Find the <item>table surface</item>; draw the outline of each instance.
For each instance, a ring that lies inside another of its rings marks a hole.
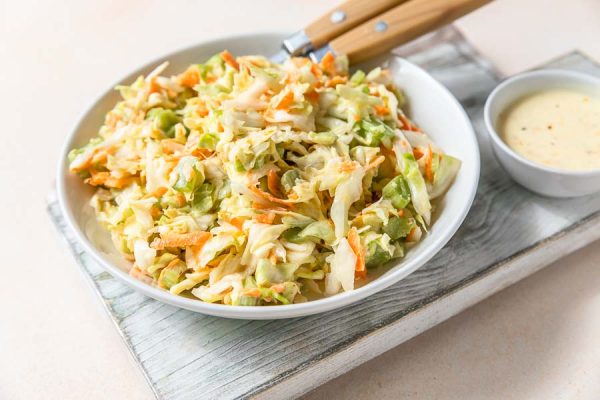
[[[147,399],[153,395],[85,278],[55,234],[45,214],[44,199],[52,183],[58,153],[66,132],[95,95],[128,71],[160,54],[223,34],[271,30],[295,30],[332,6],[336,1],[255,0],[251,2],[229,0],[211,4],[206,1],[156,1],[48,2],[0,0],[0,85],[4,150],[0,160],[0,181],[5,189],[0,199],[0,220],[5,222],[0,235],[5,277],[0,294],[0,399],[103,398]],[[494,296],[463,313],[306,395],[308,399],[397,398],[510,398],[517,399],[574,398],[597,398],[600,393],[600,347],[596,344],[600,331],[600,248],[599,241]],[[575,48],[600,61],[600,27],[595,22],[600,15],[600,3],[594,0],[499,0],[457,22],[468,38],[507,75],[535,66]]]

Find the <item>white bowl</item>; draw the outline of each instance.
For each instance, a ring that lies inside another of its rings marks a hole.
[[[462,107],[450,93],[424,70],[402,59],[396,59],[394,63],[396,81],[405,92],[409,102],[410,116],[447,152],[462,160],[462,167],[453,185],[439,204],[431,230],[417,246],[410,250],[405,258],[400,260],[383,275],[358,289],[307,303],[277,306],[255,307],[232,306],[205,303],[199,300],[179,297],[130,277],[127,272],[130,265],[113,246],[108,234],[97,223],[88,202],[93,190],[68,171],[67,155],[70,149],[83,145],[96,134],[105,114],[117,102],[118,96],[110,87],[83,114],[68,137],[63,149],[57,173],[57,191],[61,207],[68,224],[83,247],[106,271],[136,290],[165,303],[201,313],[232,318],[255,319],[271,319],[295,317],[324,312],[350,304],[377,292],[397,282],[421,266],[431,258],[444,246],[457,230],[468,212],[476,191],[479,174],[479,153],[476,139],[470,122]],[[202,61],[225,48],[236,54],[270,54],[276,51],[286,34],[255,34],[210,41],[166,55],[150,63],[125,77],[118,83],[129,83],[141,74],[146,74],[165,59],[171,62],[166,74],[182,70],[190,64]]]
[[[562,88],[579,90],[593,96],[600,96],[600,79],[582,73],[563,70],[553,70],[549,69],[530,72],[517,75],[504,81],[494,89],[487,99],[484,110],[484,119],[487,130],[492,140],[493,149],[499,162],[512,178],[521,185],[539,194],[552,197],[576,197],[590,194],[600,191],[600,169],[589,171],[570,171],[545,166],[529,160],[520,155],[513,150],[502,140],[497,132],[497,125],[499,117],[503,111],[517,100],[528,94],[547,89]]]

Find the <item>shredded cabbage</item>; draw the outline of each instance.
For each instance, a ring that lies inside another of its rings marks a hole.
[[[116,247],[133,262],[131,274],[175,295],[194,296],[203,301],[233,305],[256,306],[306,301],[310,293],[333,295],[369,281],[370,270],[401,256],[427,233],[432,209],[431,199],[441,196],[451,185],[460,168],[460,161],[446,154],[402,112],[404,99],[387,69],[377,68],[370,72],[355,71],[350,77],[346,58],[327,55],[319,65],[305,58],[292,58],[280,65],[258,56],[235,57],[225,51],[172,77],[164,76],[166,62],[128,86],[118,86],[122,98],[106,116],[96,138],[69,154],[70,170],[98,189],[91,202],[99,222],[109,231]]]

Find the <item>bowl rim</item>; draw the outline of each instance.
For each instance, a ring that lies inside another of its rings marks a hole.
[[[489,135],[496,146],[495,147],[519,163],[527,166],[541,172],[567,177],[592,177],[600,174],[600,168],[579,171],[577,170],[569,170],[546,166],[530,160],[521,155],[507,145],[498,133],[494,124],[491,119],[491,108],[500,93],[510,89],[510,87],[526,81],[538,78],[563,78],[563,83],[574,82],[585,83],[594,85],[600,92],[600,79],[587,73],[577,71],[553,68],[530,71],[517,74],[504,80],[494,88],[487,98],[484,107],[484,124]],[[547,88],[550,89],[560,85],[555,84],[548,84]],[[527,95],[525,94],[514,98],[513,102]],[[529,95],[537,91],[535,90],[530,90]]]
[[[262,31],[257,33],[227,35],[219,36],[177,49],[143,64],[126,74],[114,84],[97,95],[78,116],[62,147],[56,171],[56,190],[60,209],[65,218],[68,228],[82,247],[103,269],[122,282],[147,296],[167,304],[203,314],[228,318],[258,320],[291,318],[321,313],[346,306],[376,293],[396,283],[422,266],[441,250],[461,226],[470,209],[477,191],[480,173],[480,152],[475,132],[466,111],[450,91],[422,68],[400,57],[390,54],[390,58],[394,57],[414,69],[416,73],[423,75],[439,88],[456,110],[463,121],[466,129],[465,137],[469,138],[473,149],[473,169],[463,172],[469,175],[468,184],[468,192],[463,194],[463,200],[459,214],[439,231],[436,240],[429,245],[428,249],[411,260],[408,266],[376,278],[367,284],[353,290],[307,302],[287,305],[267,306],[237,306],[209,303],[194,299],[177,296],[136,279],[111,262],[101,254],[79,228],[72,210],[68,207],[66,198],[68,169],[67,157],[80,126],[88,115],[92,112],[98,103],[114,86],[133,74],[152,67],[180,53],[194,50],[201,46],[208,46],[227,41],[234,41],[243,39],[279,36],[284,37],[290,32]]]

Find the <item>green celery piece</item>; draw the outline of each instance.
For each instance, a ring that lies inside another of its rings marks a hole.
[[[396,240],[408,235],[415,225],[414,220],[408,218],[398,217],[394,217],[389,219],[388,223],[383,227],[383,232],[387,234],[392,240]]]
[[[378,242],[379,241],[373,241],[367,246],[366,263],[366,268],[372,268],[377,267],[383,265],[391,259],[389,252],[382,248]]]
[[[186,156],[181,158],[175,168],[175,172],[177,173],[177,178],[173,186],[174,189],[186,193],[192,192],[203,183],[205,178],[204,175],[203,170],[198,158],[191,156]]]
[[[214,186],[209,183],[203,183],[194,193],[194,198],[192,202],[192,209],[197,212],[204,214],[211,210],[214,204],[213,197]]]
[[[383,197],[390,200],[393,206],[397,209],[402,209],[406,207],[409,203],[411,199],[411,192],[408,184],[406,180],[403,176],[399,175],[390,181],[383,189],[382,193]]]
[[[200,136],[200,137],[198,145],[199,148],[204,148],[215,151],[218,141],[218,137],[214,134],[209,133],[205,133]]]
[[[306,241],[305,237],[300,237],[300,232],[303,230],[299,227],[293,227],[283,232],[281,236],[287,241],[293,243],[302,243]]]
[[[330,145],[334,144],[337,139],[337,137],[334,133],[330,132],[318,132],[320,133],[310,132],[309,136],[315,143],[323,145]]]
[[[361,70],[357,70],[352,76],[349,81],[357,85],[363,83],[366,77],[366,73]]]
[[[173,138],[175,135],[175,125],[181,122],[183,119],[174,112],[175,111],[157,108],[150,110],[147,117],[151,116],[153,119],[154,126],[163,133],[166,137]]]

